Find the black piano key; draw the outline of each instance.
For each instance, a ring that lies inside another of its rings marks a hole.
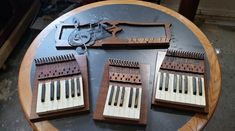
[[[195,96],[197,92],[196,91],[196,77],[193,77],[193,93]]]
[[[176,92],[177,88],[177,76],[178,75],[174,74],[174,77],[173,80],[174,78],[173,83],[173,91]]]
[[[111,88],[111,91],[109,97],[108,105],[111,105],[112,104],[112,100],[114,91],[114,87],[113,86],[109,87]]]
[[[188,78],[189,77],[185,76],[184,83],[184,91],[186,95],[188,92]]]
[[[179,93],[182,93],[182,75],[179,75]]]
[[[115,98],[114,102],[114,106],[117,106],[119,95],[120,87],[118,85]]]
[[[58,101],[60,98],[60,81],[58,79],[57,84],[57,91],[56,95],[58,95],[56,97]]]
[[[42,84],[41,93],[41,102],[45,102],[45,97],[46,89],[45,91],[46,86],[45,88],[45,83]]]
[[[81,92],[80,94],[80,79],[78,78],[76,78],[76,82],[77,92],[77,96],[80,96]]]
[[[139,94],[139,88],[136,88],[135,101],[134,109],[135,108],[139,107],[138,106]]]
[[[165,86],[165,91],[168,91],[169,79],[169,73],[166,73]]]
[[[129,107],[133,106],[132,105],[132,100],[133,92],[133,88],[131,88],[130,90],[130,94],[128,106]]]
[[[198,79],[199,91],[199,95],[202,96],[202,81],[200,77]]]
[[[67,79],[65,82],[65,93],[66,91],[65,95],[66,93],[66,98],[69,98],[69,81]]]
[[[163,73],[160,73],[160,79],[159,90],[162,90],[163,84],[163,77],[164,77]]]
[[[51,101],[54,100],[54,84],[53,80],[50,84],[50,99]]]
[[[120,103],[120,106],[123,106],[124,99],[125,93],[125,87],[122,88]]]
[[[75,97],[75,90],[74,79],[71,79],[71,96],[74,97]]]

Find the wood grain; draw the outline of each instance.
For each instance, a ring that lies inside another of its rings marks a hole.
[[[40,46],[41,42],[50,32],[55,26],[55,25],[68,18],[76,14],[89,9],[102,6],[116,4],[125,4],[138,5],[147,7],[155,9],[163,12],[175,18],[181,22],[194,33],[203,46],[206,52],[207,57],[209,58],[210,76],[209,89],[210,87],[209,96],[210,94],[209,101],[210,105],[209,109],[209,113],[207,115],[199,114],[195,114],[186,124],[182,126],[179,130],[201,130],[206,125],[213,114],[217,105],[221,91],[221,74],[220,65],[214,49],[205,35],[201,32],[199,28],[183,16],[174,11],[160,5],[155,4],[141,1],[125,0],[114,0],[110,1],[105,1],[89,4],[73,10],[60,17],[54,21],[49,25],[38,35],[29,48],[26,53],[24,57],[20,68],[18,84],[18,89],[19,97],[23,111],[24,111],[25,116],[33,129],[38,130],[57,130],[52,124],[47,121],[40,122],[33,124],[29,122],[29,119],[31,103],[32,94],[30,82],[30,75],[32,63],[34,57],[38,46]]]
[[[106,98],[108,93],[109,81],[109,65],[107,62],[104,69],[103,78],[103,79],[101,83],[99,94],[96,105],[96,107],[95,111],[93,115],[93,119],[99,121],[104,121],[108,122],[119,123],[128,124],[145,126],[147,123],[147,114],[148,108],[147,110],[148,105],[146,99],[145,99],[148,95],[148,85],[147,81],[148,81],[149,72],[146,65],[140,65],[140,72],[142,80],[142,86],[141,84],[142,90],[141,104],[140,113],[140,119],[138,120],[134,120],[116,119],[104,117],[103,114],[104,109],[105,105]],[[117,85],[129,87],[134,87],[132,86],[136,84],[119,83],[118,82],[114,83]]]
[[[55,111],[55,112],[39,116],[36,112],[37,101],[38,87],[39,80],[35,77],[34,91],[33,92],[31,108],[30,119],[31,122],[45,121],[46,120],[54,119],[71,116],[88,112],[90,108],[89,99],[89,87],[88,78],[89,78],[87,66],[87,59],[85,55],[75,55],[75,59],[74,61],[68,61],[63,63],[59,63],[60,65],[60,67],[64,67],[69,64],[74,64],[74,62],[75,60],[76,65],[79,66],[82,77],[83,83],[83,89],[84,103],[84,107],[81,108],[77,107],[72,108],[68,110],[67,109],[60,111]],[[78,75],[75,70],[75,74],[73,75],[68,77],[68,75],[64,77],[59,77],[59,79],[67,79],[70,77],[77,77]],[[48,81],[52,80],[54,81],[58,80],[58,77],[54,77],[56,78],[50,78],[45,80]],[[36,74],[40,74],[42,70],[38,69],[36,69]],[[43,65],[44,66],[43,68],[47,70],[48,70],[47,64],[47,66]],[[65,66],[62,65],[65,64]]]

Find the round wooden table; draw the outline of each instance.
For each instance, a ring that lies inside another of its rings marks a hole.
[[[191,22],[181,15],[165,7],[151,3],[140,1],[126,1],[114,0],[99,2],[80,7],[69,12],[55,20],[40,33],[31,44],[25,55],[20,68],[18,85],[20,102],[26,118],[33,129],[44,130],[63,130],[67,129],[76,130],[156,130],[200,130],[206,125],[212,116],[216,108],[219,98],[221,90],[221,72],[219,63],[214,49],[205,35]],[[209,113],[207,114],[192,113],[188,112],[165,108],[157,109],[151,109],[151,95],[153,83],[154,69],[155,60],[158,49],[119,50],[112,50],[90,49],[88,51],[89,74],[90,88],[91,109],[90,113],[61,119],[31,123],[29,119],[31,108],[31,104],[35,66],[33,59],[37,57],[49,56],[68,53],[75,53],[75,50],[57,50],[55,47],[55,26],[61,23],[71,22],[74,16],[78,17],[81,23],[86,23],[101,19],[147,22],[161,22],[163,21],[171,23],[172,37],[170,48],[193,51],[205,51],[208,59],[210,73],[209,90]],[[104,63],[108,57],[124,58],[128,57],[150,65],[150,75],[148,105],[148,119],[147,126],[143,127],[126,125],[96,122],[91,118],[94,111],[99,90],[100,81],[101,81]]]

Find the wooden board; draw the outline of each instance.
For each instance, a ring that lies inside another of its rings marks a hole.
[[[164,59],[161,65],[159,72],[164,72],[176,74],[185,75],[196,76],[200,76],[204,77],[205,96],[206,102],[206,106],[204,107],[197,107],[189,104],[183,103],[172,102],[168,101],[158,100],[155,99],[156,89],[156,80],[153,86],[152,98],[151,102],[154,108],[160,106],[173,108],[180,109],[202,113],[208,113],[209,111],[209,104],[208,99],[209,87],[207,82],[209,81],[207,76],[209,72],[207,68],[207,62],[205,62],[205,60],[204,53],[194,52],[183,51],[175,50],[169,50],[169,48]],[[156,74],[155,75],[154,79],[157,79]],[[193,66],[192,62],[193,63],[195,64]],[[155,71],[155,73],[159,73],[157,72]]]
[[[92,26],[88,23],[83,25],[79,25],[79,32],[84,35],[83,39],[79,39],[85,41],[82,45],[86,44],[88,48],[92,48],[113,49],[124,49],[131,48],[129,49],[138,48],[168,48],[170,43],[171,37],[171,32],[170,28],[171,24],[164,22],[166,23],[143,23],[124,21],[118,21],[112,20],[114,21],[101,21],[95,24],[96,27],[94,27],[89,30],[93,30],[93,32],[97,32],[102,29],[96,28],[102,25],[111,26],[106,28],[102,31],[112,34],[111,36],[103,37],[105,38],[94,39],[94,36],[91,35],[90,31],[85,30],[81,29],[87,26]],[[118,32],[122,32],[121,31],[125,32],[125,30],[120,27],[122,25],[128,26],[145,27],[160,27],[164,28],[164,32],[165,36],[161,37],[154,37],[150,38],[146,37],[131,37],[126,39],[122,39],[117,37]],[[58,49],[75,48],[78,46],[73,46],[69,43],[68,39],[62,39],[62,36],[65,31],[63,31],[64,29],[69,28],[75,30],[75,29],[74,25],[70,24],[60,24],[57,28],[55,38],[56,42],[56,46]],[[79,46],[82,46],[80,42]],[[84,38],[88,38],[87,42],[86,39]],[[73,32],[69,33],[72,34]]]
[[[101,83],[99,94],[97,99],[96,108],[96,109],[93,115],[93,119],[99,121],[111,122],[116,123],[130,124],[137,125],[146,125],[147,123],[147,112],[148,108],[147,103],[147,99],[144,99],[148,97],[148,74],[149,76],[147,69],[146,65],[140,65],[140,72],[142,80],[142,91],[141,104],[140,115],[140,119],[138,120],[133,120],[117,119],[104,117],[103,114],[104,108],[108,90],[109,84],[109,73],[108,66],[110,66],[106,63],[104,70],[103,79]]]
[[[79,114],[83,113],[88,112],[90,108],[89,99],[89,91],[88,76],[88,72],[87,67],[88,67],[87,63],[87,59],[86,56],[75,56],[75,57],[80,69],[83,81],[84,105],[84,107],[82,108],[75,108],[63,111],[54,112],[49,114],[41,115],[39,116],[36,112],[37,96],[38,90],[37,85],[38,87],[38,79],[35,77],[34,91],[33,94],[31,110],[30,119],[31,122],[35,122],[52,119],[60,118],[70,116],[77,114]]]

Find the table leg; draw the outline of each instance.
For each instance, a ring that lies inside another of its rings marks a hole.
[[[190,20],[193,21],[196,14],[196,13],[198,6],[200,0],[181,0],[180,6],[179,9],[179,13],[181,14]]]

